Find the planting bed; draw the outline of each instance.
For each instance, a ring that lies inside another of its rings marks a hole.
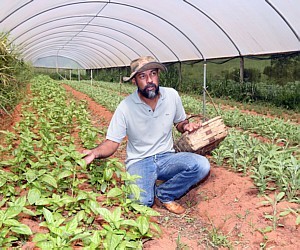
[[[161,236],[144,242],[144,249],[152,250],[159,249],[244,249],[300,249],[299,225],[296,225],[296,215],[292,213],[279,217],[279,213],[290,209],[299,211],[299,204],[283,201],[276,204],[271,204],[279,196],[275,193],[269,192],[269,200],[264,196],[259,194],[250,176],[232,172],[225,164],[218,166],[213,163],[211,156],[207,156],[211,161],[211,172],[209,177],[179,200],[182,205],[188,209],[184,215],[175,215],[168,212],[157,203],[153,208],[161,214],[151,219],[158,224],[162,230]],[[87,107],[90,112],[94,126],[102,129],[106,127],[113,114],[98,104],[86,95],[65,85],[65,89],[73,95],[75,99],[87,101]],[[27,214],[19,214],[19,221],[28,226],[34,234],[48,232],[45,228],[40,226],[38,222],[31,220]],[[14,124],[22,119],[19,115],[21,106],[18,106],[10,124],[4,129],[10,129]],[[123,143],[115,156],[123,163],[125,157],[125,147]],[[22,249],[36,249],[31,237],[23,244]],[[90,187],[86,185],[81,185],[82,191]],[[274,218],[279,218],[274,225]],[[273,219],[269,220],[271,215]],[[80,249],[79,245],[76,249]]]

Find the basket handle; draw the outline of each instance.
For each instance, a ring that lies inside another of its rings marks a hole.
[[[212,98],[209,93],[205,87],[203,87],[204,90],[209,97],[213,105],[213,106],[215,109],[218,115],[220,115],[219,111],[218,111]]]
[[[215,109],[218,115],[220,115],[220,114],[217,108],[216,107],[216,106],[212,98],[206,88],[202,88],[204,89],[206,93],[209,97],[213,105],[213,106]],[[195,114],[197,115],[192,115],[185,119],[188,120],[194,117],[199,117],[205,120],[205,121],[209,120],[209,118],[205,116],[200,114]]]

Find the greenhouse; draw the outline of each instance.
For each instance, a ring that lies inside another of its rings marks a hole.
[[[48,67],[65,66],[52,64],[59,58],[67,58],[76,63],[76,66],[87,69],[117,67],[129,65],[131,60],[143,55],[152,55],[161,62],[170,62],[198,60],[272,54],[299,51],[299,3],[295,1],[264,1],[260,0],[248,1],[217,1],[138,1],[91,1],[15,1],[3,0],[1,4],[1,30],[10,33],[13,43],[19,46],[24,60],[29,61],[36,65]]]

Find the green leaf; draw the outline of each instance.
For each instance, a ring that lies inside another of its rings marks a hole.
[[[43,209],[43,214],[48,224],[52,224],[54,223],[54,219],[52,214],[48,209],[44,208]]]
[[[137,227],[137,222],[131,219],[129,220],[123,220],[121,221],[121,225],[126,225],[134,227]]]
[[[116,207],[115,209],[111,214],[111,219],[114,221],[120,220],[121,216],[121,207]]]
[[[16,217],[22,210],[23,208],[19,206],[14,206],[10,207],[7,209],[5,215],[6,213],[6,218],[8,218],[8,219]]]
[[[23,207],[26,205],[26,196],[22,196],[20,197],[14,202],[14,206],[18,206]]]
[[[265,228],[261,230],[265,233],[270,232],[274,229],[272,228],[274,227],[268,226]]]
[[[134,209],[138,212],[144,215],[151,216],[160,216],[160,213],[149,207],[135,203],[133,203],[132,202],[131,207]]]
[[[50,199],[48,198],[41,198],[35,202],[35,205],[40,206],[49,205],[50,203]]]
[[[112,169],[108,168],[105,168],[103,174],[104,180],[108,181],[111,180],[112,176],[113,176],[113,172]]]
[[[39,233],[35,234],[35,235],[33,239],[33,242],[38,242],[47,240],[49,238],[49,234],[48,233],[44,234],[46,233]]]
[[[102,193],[106,193],[105,192],[107,188],[107,184],[108,183],[104,182],[101,184],[101,188],[100,189]]]
[[[19,226],[21,223],[14,219],[7,219],[3,221],[3,224],[11,226]]]
[[[66,224],[66,230],[68,233],[72,233],[73,232],[77,229],[78,225],[78,223],[76,219],[73,219],[67,223]]]
[[[280,212],[279,215],[280,216],[282,217],[287,215],[291,213],[291,211],[287,210],[286,211]]]
[[[0,202],[0,208],[5,204],[7,204],[5,203],[9,200],[6,198],[2,198],[2,200]]]
[[[0,176],[0,186],[1,188],[4,184],[5,186],[5,184],[7,180],[4,178]]]
[[[93,233],[92,237],[90,237],[91,242],[92,242],[97,246],[99,246],[101,241],[100,234],[100,232],[98,231],[94,231],[94,235]]]
[[[78,221],[76,222],[79,222],[83,220],[85,218],[86,214],[84,210],[79,211],[77,214],[76,214],[74,218]]]
[[[116,187],[114,188],[113,188],[107,193],[107,197],[117,197],[122,195],[123,193],[123,192],[120,188]]]
[[[31,210],[26,208],[27,207],[23,207],[22,212],[31,216],[36,216],[36,213],[35,212]]]
[[[26,235],[32,235],[32,231],[31,230],[27,225],[21,224],[19,226],[15,227],[11,227],[11,230],[16,233]]]
[[[57,188],[57,183],[53,176],[47,174],[42,178],[42,182],[43,181],[56,188]]]
[[[103,219],[107,221],[107,222],[111,222],[111,213],[108,209],[104,208],[101,208],[97,209],[97,210],[99,214],[100,215],[104,218]]]
[[[77,198],[76,196],[76,201],[84,200],[87,199],[88,196],[87,193],[80,191],[78,194]]]
[[[28,198],[27,196],[29,204],[31,205],[35,204],[35,202],[39,200],[41,196],[41,194],[40,190],[39,190],[35,188],[31,189],[30,189],[28,193]]]
[[[90,232],[82,232],[84,233],[80,233],[78,234],[74,237],[70,239],[70,242],[72,242],[79,239],[79,240],[83,241],[82,240],[88,237],[90,237]],[[83,230],[85,229],[80,229]]]
[[[98,202],[94,201],[90,201],[89,204],[90,204],[90,208],[94,214],[98,215],[99,213],[100,208],[101,208]]]
[[[148,219],[144,216],[139,216],[136,221],[140,232],[143,236],[144,235],[148,232],[149,228],[149,223]]]
[[[127,246],[123,249],[143,249],[142,243],[139,241],[128,241],[124,242],[126,245]]]
[[[10,243],[16,241],[20,240],[19,239],[19,238],[13,236],[9,236],[8,238],[7,236],[3,242],[3,243],[7,243],[5,244]]]
[[[135,198],[135,199],[139,200],[140,198],[141,189],[135,184],[131,184],[130,183],[129,188],[131,192]]]
[[[114,232],[108,232],[107,236],[105,240],[105,246],[106,244],[105,249],[109,250],[113,250],[118,249],[118,245],[119,245],[124,236],[122,235],[117,235],[112,233]]]
[[[28,183],[32,183],[34,180],[38,178],[38,175],[34,172],[36,171],[30,170],[29,170],[25,173],[26,179],[28,182]]]
[[[49,225],[48,226],[48,227],[51,232],[52,233],[53,233],[61,237],[63,237],[64,232],[66,232],[64,229],[63,231],[64,227],[59,227],[59,228],[55,226]]]
[[[66,169],[67,168],[72,169],[73,168],[73,164],[69,161],[65,161],[63,165]]]
[[[300,223],[300,215],[298,215],[296,219],[296,225],[299,225]]]
[[[64,170],[63,172],[59,173],[58,177],[57,175],[57,180],[60,180],[64,178],[68,177],[72,175],[72,171],[68,170]]]
[[[263,216],[267,219],[269,219],[271,220],[275,217],[272,215],[268,215],[270,214]]]
[[[42,241],[40,242],[39,242],[35,245],[38,245],[36,246],[42,249],[54,249],[54,243],[51,241]]]
[[[279,201],[285,196],[285,192],[281,192],[276,196],[276,200]]]
[[[9,166],[14,165],[14,161],[13,160],[10,160],[6,161],[2,161],[0,162],[0,166]]]
[[[83,159],[79,159],[81,160],[76,160],[76,163],[84,169],[85,169],[87,165],[85,160]]]

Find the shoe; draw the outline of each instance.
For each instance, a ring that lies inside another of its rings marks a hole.
[[[186,209],[176,202],[174,201],[167,203],[163,203],[163,206],[169,211],[176,214],[181,214],[185,212],[186,210]]]
[[[162,202],[156,197],[154,197],[154,203],[157,207],[161,207],[162,206]]]

